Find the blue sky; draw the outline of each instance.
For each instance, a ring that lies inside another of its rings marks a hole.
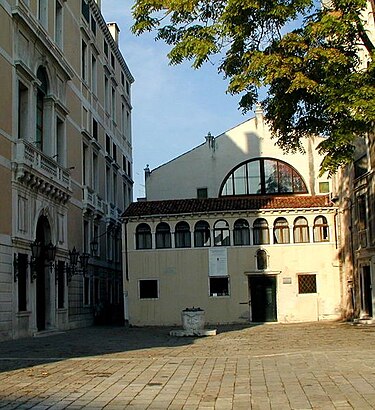
[[[204,142],[204,137],[209,132],[216,136],[249,118],[252,114],[243,115],[238,108],[239,96],[230,96],[225,93],[227,83],[217,71],[217,66],[208,64],[199,70],[191,69],[189,61],[179,66],[169,66],[167,57],[168,49],[162,42],[155,42],[153,36],[148,34],[137,37],[131,33],[130,28],[132,24],[131,10],[132,0],[102,0],[102,12],[107,22],[116,22],[120,28],[120,49],[135,79],[132,90],[132,102],[133,108],[132,117],[133,149],[134,199],[144,196],[144,181],[143,170],[148,163],[152,170],[162,164]]]

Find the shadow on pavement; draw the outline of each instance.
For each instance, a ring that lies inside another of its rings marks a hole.
[[[94,326],[92,327],[71,330],[42,337],[34,337],[0,342],[0,372],[9,371],[67,359],[120,354],[123,359],[127,357],[126,353],[157,348],[160,354],[167,349],[194,344],[197,337],[177,337],[169,335],[170,330],[175,329],[170,327],[138,327]],[[241,325],[217,326],[218,333],[242,330],[255,325]]]

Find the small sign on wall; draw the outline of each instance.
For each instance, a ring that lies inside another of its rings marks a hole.
[[[283,280],[283,284],[292,284],[292,278],[290,277],[284,277]]]
[[[209,251],[209,276],[228,276],[227,259],[227,248],[210,248]]]

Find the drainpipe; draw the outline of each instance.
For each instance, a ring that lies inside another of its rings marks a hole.
[[[124,316],[125,324],[128,324],[129,320],[128,305],[128,291],[126,286],[125,288],[125,281],[129,283],[129,276],[128,255],[128,251],[127,230],[127,226],[128,222],[129,221],[124,218],[122,221],[124,226],[123,235],[124,235],[123,240],[124,247],[123,251],[124,257],[125,279],[124,281],[123,279],[123,300]]]

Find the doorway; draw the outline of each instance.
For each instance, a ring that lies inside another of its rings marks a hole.
[[[249,276],[248,280],[249,286],[250,304],[251,308],[250,317],[252,322],[273,322],[277,321],[276,291],[276,276],[258,275],[253,276]]]
[[[361,275],[361,306],[362,314],[369,317],[373,317],[373,311],[372,290],[371,271],[369,265],[364,265],[366,266],[362,266]]]
[[[41,257],[37,260],[36,265],[37,276],[36,279],[36,323],[38,332],[46,329],[47,325],[50,321],[50,309],[51,305],[50,300],[50,289],[51,285],[50,280],[50,276],[48,270],[48,265],[46,262],[46,256],[44,250],[46,246],[51,240],[51,229],[47,217],[41,215],[37,223],[36,236],[36,240],[40,242],[42,246],[42,250]]]

